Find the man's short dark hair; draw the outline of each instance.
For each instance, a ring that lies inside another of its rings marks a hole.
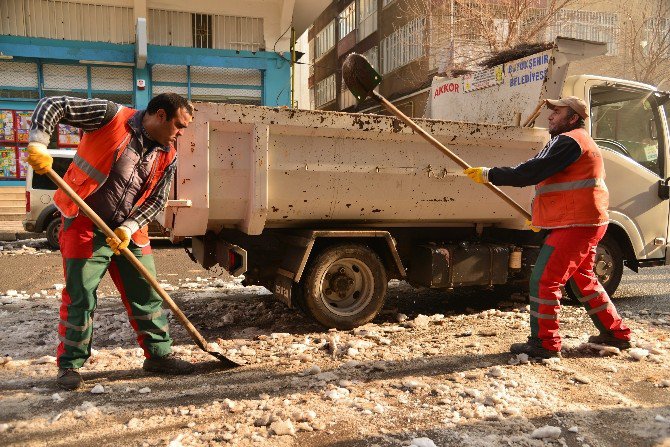
[[[578,120],[577,121],[574,125],[571,130],[574,129],[581,128],[585,128],[585,119],[578,115],[578,113],[574,110],[568,106],[567,115],[568,120],[572,118],[572,117],[576,115],[578,116]]]
[[[187,109],[188,113],[192,116],[193,112],[193,108],[189,101],[176,93],[162,93],[151,99],[147,106],[146,111],[149,115],[153,115],[160,109],[165,110],[167,119],[170,120],[176,115],[178,109],[183,108]]]

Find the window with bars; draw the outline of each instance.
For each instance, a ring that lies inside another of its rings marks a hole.
[[[198,48],[212,48],[212,39],[213,35],[212,24],[212,16],[207,14],[200,14],[194,13],[192,16],[192,25],[193,47]]]
[[[352,1],[343,11],[339,13],[338,17],[339,27],[339,39],[343,39],[345,37],[356,28],[356,2]]]
[[[148,42],[153,45],[222,49],[254,51],[261,51],[265,49],[265,43],[262,18],[199,14],[149,8],[147,22],[148,30]]]
[[[313,39],[308,42],[309,47],[310,63],[311,61],[312,62],[316,59],[315,54],[315,39]],[[309,65],[309,72],[308,76],[311,77],[313,76],[315,71],[314,65],[315,64],[311,63]]]
[[[379,70],[379,56],[378,46],[374,46],[367,51],[363,53],[363,55],[368,61],[375,70]]]
[[[162,93],[172,92],[177,93],[191,100],[214,102],[261,105],[262,99],[262,79],[260,70],[250,69],[238,69],[218,67],[170,65],[158,64],[152,66],[152,97]]]
[[[0,61],[0,98],[6,99],[29,100],[34,100],[39,99],[38,76],[38,64],[9,61]]]
[[[425,55],[424,34],[426,20],[423,16],[408,23],[381,41],[380,45],[381,61],[381,74],[386,74],[415,60]]]
[[[558,36],[568,37],[602,42],[606,43],[608,48],[607,55],[618,55],[617,30],[619,23],[618,13],[593,11],[569,10],[559,10],[548,31],[549,36],[549,40],[553,40]]]
[[[645,20],[643,34],[644,38],[641,44],[644,54],[664,54],[668,57],[670,57],[670,18],[656,17]]]
[[[0,0],[0,35],[8,35],[65,40],[76,40],[90,42],[105,42],[121,44],[135,43],[135,20],[132,6],[115,6],[110,4],[116,2],[96,2],[100,3],[109,3],[110,5],[95,4],[93,2],[64,0]]]
[[[323,106],[332,101],[336,99],[336,75],[332,74],[315,85],[315,105],[317,108]]]
[[[356,99],[346,85],[346,84],[342,78],[340,97],[339,100],[339,110],[343,110],[353,106],[357,103]]]
[[[32,63],[2,61],[0,65],[0,98],[18,100],[36,100],[41,97],[65,95],[83,98],[98,98],[107,99],[125,105],[134,105],[134,76],[132,68],[92,65]]]
[[[316,35],[315,42],[315,59],[317,59],[332,49],[335,44],[335,20],[333,20],[323,29]]]
[[[134,101],[134,77],[132,68],[119,67],[53,64],[42,64],[42,96],[52,96],[65,95],[83,98],[95,98],[106,99],[121,104],[132,106]]]
[[[358,37],[359,42],[377,30],[377,0],[359,0]]]

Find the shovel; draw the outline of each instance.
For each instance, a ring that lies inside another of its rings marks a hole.
[[[398,109],[389,101],[385,97],[374,91],[375,87],[381,83],[382,77],[377,73],[364,56],[356,53],[350,53],[343,63],[343,78],[349,89],[359,102],[370,96],[376,99],[390,112],[401,120],[464,169],[472,168],[471,166],[428,133]],[[520,205],[496,186],[489,183],[483,184],[494,192],[527,220],[531,220],[531,215]]]
[[[128,248],[121,249],[121,252],[124,256],[142,275],[150,284],[172,311],[182,325],[187,331],[198,347],[222,362],[228,368],[240,366],[238,363],[224,356],[218,344],[214,343],[207,343],[203,336],[196,329],[176,304],[160,285],[157,281]],[[46,174],[95,224],[106,236],[119,240],[114,233],[105,223],[78,195],[53,169],[49,169]]]

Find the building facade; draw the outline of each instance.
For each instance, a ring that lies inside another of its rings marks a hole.
[[[25,165],[21,160],[27,140],[28,119],[38,100],[44,96],[65,95],[88,98],[103,98],[137,108],[144,108],[152,97],[164,92],[175,92],[193,100],[279,106],[290,106],[291,93],[289,52],[292,25],[300,35],[325,6],[327,1],[301,0],[264,0],[236,1],[196,0],[186,3],[173,0],[0,0],[0,126],[0,185],[20,184],[25,172]],[[76,129],[61,126],[50,147],[76,147],[80,136]]]
[[[387,113],[370,100],[358,105],[342,81],[341,70],[343,59],[352,51],[365,55],[384,79],[378,90],[407,115],[414,117],[423,116],[431,81],[434,76],[461,68],[477,69],[472,56],[490,53],[491,41],[474,31],[473,13],[481,14],[481,5],[489,5],[489,28],[493,39],[502,42],[510,35],[513,25],[498,2],[487,0],[459,1],[432,0],[333,0],[308,30],[312,64],[309,80],[312,107],[316,109]],[[624,78],[626,73],[616,69],[613,61],[627,58],[621,30],[626,21],[618,0],[608,0],[604,2],[575,1],[558,12],[537,31],[538,24],[554,2],[538,0],[522,15],[522,32],[535,32],[532,41],[550,41],[559,36],[606,42],[608,46],[608,55],[590,60],[581,61],[571,68],[571,73],[590,73]]]

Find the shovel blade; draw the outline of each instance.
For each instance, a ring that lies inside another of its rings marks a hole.
[[[233,368],[237,367],[242,366],[242,365],[227,357],[221,353],[212,351],[207,351],[208,353],[223,363],[223,366],[227,368]]]
[[[347,86],[359,103],[366,99],[371,93],[382,81],[382,77],[374,69],[365,57],[357,53],[351,53],[346,58],[343,64],[343,78]]]

